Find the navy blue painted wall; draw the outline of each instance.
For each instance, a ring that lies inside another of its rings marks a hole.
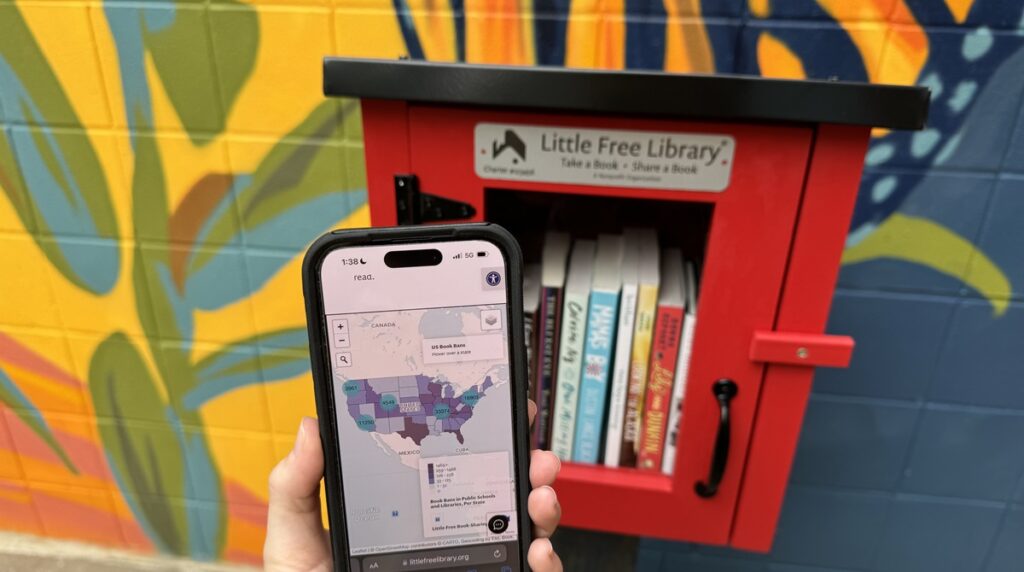
[[[851,571],[910,572],[1019,572],[1024,570],[1024,120],[1024,24],[1021,1],[975,1],[964,23],[956,23],[944,1],[906,3],[928,34],[931,55],[917,83],[931,87],[935,96],[930,130],[876,139],[870,150],[850,240],[851,248],[877,231],[893,215],[934,222],[976,247],[968,257],[947,256],[941,265],[922,263],[911,256],[891,256],[843,266],[828,331],[856,336],[858,346],[850,369],[818,371],[772,553],[764,555],[654,540],[642,540],[636,568],[644,572],[699,570],[705,572],[828,572]],[[781,30],[778,37],[808,44],[796,54],[815,60],[805,67],[811,76],[849,76],[849,37],[810,2],[779,2],[767,21],[739,18],[737,72],[758,73],[755,67],[742,65],[759,29]],[[997,267],[1009,284],[995,289],[978,286],[988,261]],[[910,248],[915,236],[890,235],[892,249]],[[947,242],[932,241],[942,258]]]

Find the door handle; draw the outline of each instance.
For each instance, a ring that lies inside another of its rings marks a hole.
[[[702,498],[710,498],[717,494],[728,461],[730,442],[730,400],[738,393],[738,388],[735,382],[730,379],[719,379],[712,385],[712,391],[718,403],[720,411],[719,425],[715,443],[708,480],[695,482],[695,493]]]

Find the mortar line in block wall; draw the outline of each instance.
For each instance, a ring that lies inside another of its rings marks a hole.
[[[306,136],[290,136],[286,133],[267,131],[256,131],[244,129],[233,129],[229,131],[213,131],[198,129],[188,131],[163,127],[151,129],[132,129],[113,127],[85,127],[60,123],[46,125],[46,130],[53,134],[68,135],[115,136],[127,138],[131,135],[147,137],[165,137],[183,140],[192,139],[207,139],[211,140],[219,138],[236,142],[308,144],[316,144],[343,147],[349,146],[362,147],[362,141],[351,141],[334,137]],[[0,121],[0,128],[26,129],[30,130],[39,128],[24,121]]]
[[[910,463],[917,448],[925,415],[925,406],[934,382],[939,360],[935,360],[929,367],[929,374],[920,398],[915,400],[917,410],[913,429],[911,433],[912,437],[909,445],[904,453],[900,466],[899,477],[893,489],[888,492],[888,503],[885,509],[885,515],[880,529],[885,530],[893,517],[895,502],[899,497],[903,485],[906,479]],[[943,327],[942,340],[939,345],[940,350],[946,346],[952,335],[952,324],[956,314],[955,309],[946,319]],[[871,559],[873,568],[878,568],[879,564],[878,560],[879,556],[877,545]]]

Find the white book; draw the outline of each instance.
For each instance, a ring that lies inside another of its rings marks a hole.
[[[533,263],[524,265],[523,292],[524,311],[528,314],[535,314],[539,307],[540,302],[541,276],[541,268],[539,264]]]
[[[570,236],[566,232],[548,231],[545,235],[542,256],[541,283],[543,287],[563,288],[565,284],[567,268],[567,264],[571,243]]]
[[[628,391],[632,345],[637,303],[640,250],[643,232],[638,229],[626,229],[623,234],[623,254],[621,268],[622,282],[619,313],[608,408],[604,455],[604,465],[611,467],[619,467],[626,399]]]
[[[561,320],[561,331],[552,424],[551,449],[561,460],[571,460],[578,400],[578,393],[581,376],[588,306],[595,260],[596,243],[591,240],[576,240],[573,245],[563,297],[564,302]]]
[[[662,463],[662,472],[667,475],[673,475],[677,448],[677,439],[681,424],[683,404],[696,324],[697,288],[695,266],[692,260],[686,260],[684,270],[684,283],[686,302],[680,346],[667,427],[668,429]]]

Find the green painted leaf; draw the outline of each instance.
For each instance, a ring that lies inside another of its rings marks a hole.
[[[74,109],[17,7],[11,4],[0,5],[0,94],[8,128],[0,132],[0,188],[7,196],[25,227],[31,230],[37,244],[51,262],[67,279],[83,289],[99,294],[108,292],[116,282],[120,266],[120,255],[117,247],[118,231],[105,173]],[[80,237],[91,238],[106,246],[83,249]],[[55,125],[71,129],[54,129]]]
[[[211,32],[206,9],[197,9],[188,1],[158,7],[146,6],[143,41],[168,96],[183,125],[196,145],[202,145],[212,140],[203,134],[223,132],[227,116],[243,85],[253,70],[258,51],[259,29],[257,14],[252,7],[233,0],[220,3],[219,8],[231,7],[232,15],[230,37],[232,45],[227,49],[221,45],[217,51],[217,74],[211,59],[214,51],[210,41]]]
[[[11,408],[14,413],[54,451],[68,470],[75,474],[79,473],[66,452],[57,440],[39,410],[21,391],[4,371],[0,369],[0,402]]]
[[[161,397],[146,364],[126,336],[117,332],[101,343],[92,357],[89,373],[89,388],[97,417],[112,421],[100,425],[99,433],[112,470],[136,517],[164,550],[181,555],[190,554],[190,539],[188,517],[183,506],[170,503],[143,502],[131,503],[132,498],[156,496],[178,498],[186,498],[186,462],[182,444],[169,417],[170,409]],[[129,427],[123,422],[127,418],[168,419],[164,427],[152,422],[137,423]]]
[[[137,311],[151,352],[156,356],[156,365],[173,401],[178,399],[193,383],[194,376],[185,346],[165,343],[166,340],[191,340],[193,333],[193,320],[192,309],[184,298],[184,292],[174,284],[171,261],[172,251],[164,248],[145,248],[140,240],[133,250],[133,281]],[[152,242],[163,243],[168,240],[168,214],[165,175],[155,139],[150,135],[135,137],[135,156],[132,186],[132,217],[136,235],[148,237]],[[145,119],[140,111],[136,116],[136,121],[144,123]]]
[[[248,244],[270,247],[299,254],[312,239],[347,217],[366,202],[363,179],[359,174],[361,165],[346,170],[345,157],[346,147],[340,142],[345,124],[345,115],[355,113],[356,103],[349,102],[342,106],[342,117],[334,101],[325,101],[269,152],[254,173],[235,177],[228,186],[223,179],[207,183],[225,203],[233,202],[236,208],[214,208],[200,201],[183,202],[181,207],[195,210],[191,216],[174,215],[174,220],[186,220],[209,212],[209,218],[195,231],[180,231],[181,236],[194,236],[193,249],[185,265],[186,287],[190,299],[197,308],[215,309],[250,294],[254,283],[258,288],[288,261],[281,256],[275,263],[252,268],[250,275],[255,280],[231,284],[222,279],[233,261],[223,244],[240,244],[243,232]]]

